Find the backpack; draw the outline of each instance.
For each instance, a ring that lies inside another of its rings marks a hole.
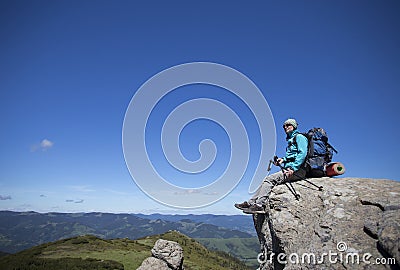
[[[305,136],[308,140],[308,146],[307,155],[305,161],[303,165],[305,168],[307,173],[306,177],[321,177],[325,175],[325,166],[331,162],[333,156],[333,152],[338,153],[336,149],[328,143],[328,136],[326,132],[323,128],[314,128],[305,133],[299,133]],[[296,140],[297,134],[294,138],[294,143],[297,144]]]

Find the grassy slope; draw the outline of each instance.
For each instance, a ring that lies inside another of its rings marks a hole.
[[[219,250],[227,253],[231,255],[236,258],[238,258],[243,261],[248,265],[252,267],[257,268],[258,267],[257,256],[260,249],[260,245],[257,238],[231,238],[227,239],[205,238],[196,238],[196,240],[206,247],[211,250]]]
[[[8,253],[7,253],[0,251],[0,257],[5,256],[10,254]]]
[[[125,269],[135,269],[139,266],[141,261],[148,257],[149,250],[147,246],[141,244],[136,241],[125,239],[105,240],[92,236],[81,236],[62,241],[58,241],[42,250],[40,257],[43,258],[66,258],[70,257],[75,258],[80,258],[84,259],[91,258],[102,260],[112,260],[123,264]]]
[[[153,247],[156,240],[160,238],[177,242],[181,245],[184,251],[184,268],[187,270],[194,270],[211,269],[215,270],[230,269],[249,269],[245,264],[238,259],[230,256],[226,253],[218,251],[211,251],[207,249],[197,241],[182,234],[173,231],[164,234],[159,236],[153,237],[148,237],[138,240],[139,243],[150,246],[149,248]]]
[[[95,263],[99,264],[104,263],[112,264],[113,262],[122,263],[125,270],[135,269],[140,265],[143,260],[151,255],[150,251],[156,241],[160,238],[178,242],[182,247],[184,251],[184,266],[186,270],[197,269],[248,269],[243,263],[225,253],[210,251],[193,239],[174,231],[171,231],[164,234],[147,237],[137,240],[120,239],[110,240],[105,240],[92,236],[84,236],[76,237],[45,244],[11,255],[0,258],[0,264],[3,269],[12,269],[13,265],[20,265],[24,262],[28,262],[34,259],[43,262],[53,260],[52,268],[47,269],[64,269],[63,265],[65,258],[98,259]],[[85,265],[87,261],[75,259],[74,263]],[[55,267],[54,259],[59,259],[60,268]],[[37,269],[28,267],[23,269]],[[92,269],[82,267],[81,269]],[[36,268],[39,269],[45,269],[47,268]],[[99,266],[99,269],[104,269]]]

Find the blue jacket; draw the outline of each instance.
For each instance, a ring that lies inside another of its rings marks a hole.
[[[308,144],[308,140],[304,135],[300,134],[298,130],[294,130],[294,131],[288,134],[286,140],[288,141],[288,145],[286,149],[286,154],[284,158],[283,159],[284,161],[283,166],[286,168],[291,168],[295,171],[299,170],[301,166],[305,161],[307,154]],[[293,142],[294,138],[297,134],[296,141],[296,143]]]

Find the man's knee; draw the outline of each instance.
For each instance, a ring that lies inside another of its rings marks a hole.
[[[263,185],[264,185],[274,186],[274,184],[275,186],[274,181],[272,181],[272,179],[265,178],[263,181]]]

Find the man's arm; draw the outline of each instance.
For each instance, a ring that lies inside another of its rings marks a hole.
[[[292,169],[295,171],[299,170],[301,165],[304,163],[307,155],[308,147],[308,140],[304,135],[300,134],[296,135],[296,141],[298,150],[298,154],[296,156],[294,161],[292,165]]]

